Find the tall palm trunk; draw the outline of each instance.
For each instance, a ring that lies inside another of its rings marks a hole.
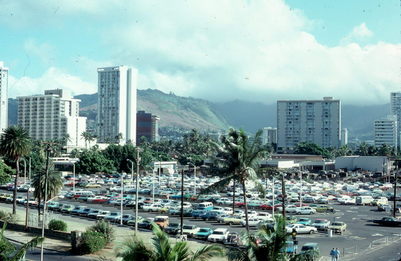
[[[17,185],[19,173],[19,159],[20,161],[19,156],[16,161],[16,173],[14,183],[13,200],[13,213],[15,216],[16,212],[16,207],[17,191]]]
[[[246,230],[249,235],[249,231],[248,214],[248,209],[246,195],[246,191],[245,180],[242,180],[241,182],[242,186],[244,201],[245,214]]]
[[[236,183],[234,178],[233,180],[233,195],[232,210],[234,216],[235,212],[235,197],[236,199],[235,191],[236,191],[235,187]]]

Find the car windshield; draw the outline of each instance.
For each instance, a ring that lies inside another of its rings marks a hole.
[[[341,223],[337,223],[335,222],[331,224],[334,226],[341,226],[343,224]]]
[[[163,222],[167,219],[163,218],[155,218],[155,220],[153,221],[158,222]]]
[[[327,221],[323,220],[316,220],[315,223],[325,223]]]
[[[177,227],[180,225],[177,223],[173,223],[169,224],[169,227]]]
[[[202,228],[202,230],[201,228],[199,232],[209,232],[209,229],[205,228]]]
[[[214,231],[213,234],[219,235],[223,235],[224,234],[223,231]]]
[[[302,248],[302,252],[303,251],[313,250],[315,248],[312,246],[303,246]]]
[[[193,226],[188,226],[190,225],[185,226],[184,224],[183,229],[192,229],[195,227]]]

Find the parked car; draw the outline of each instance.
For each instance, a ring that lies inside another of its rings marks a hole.
[[[225,228],[218,228],[214,230],[212,234],[208,236],[207,241],[214,242],[222,242],[222,243],[226,241],[228,237],[229,231]]]
[[[317,228],[311,226],[307,226],[300,224],[291,224],[293,225],[286,226],[286,229],[287,233],[291,233],[295,228],[295,231],[299,234],[310,234],[317,233]]]
[[[312,224],[312,220],[309,218],[305,218],[301,217],[297,222],[299,224],[307,225],[311,225]]]
[[[258,224],[262,221],[256,218],[249,218],[248,221],[248,226],[251,227],[257,227],[258,225]],[[246,225],[246,220],[244,219],[245,220],[241,220],[241,224],[244,228]]]
[[[99,219],[97,220],[103,219],[110,214],[110,211],[107,211],[101,210],[96,217],[96,219]]]
[[[155,224],[159,225],[159,227],[163,229],[167,227],[169,224],[169,217],[167,216],[156,216],[154,219]]]
[[[98,218],[96,217],[100,214],[101,210],[95,209],[91,209],[93,210],[89,213],[88,213],[87,217],[92,218]]]
[[[65,213],[70,213],[74,208],[74,206],[69,204],[64,204],[60,211],[60,212]]]
[[[200,229],[196,234],[195,232],[194,238],[203,240],[207,240],[208,236],[213,233],[213,230],[210,228],[200,228]]]
[[[152,218],[146,218],[148,219],[143,219],[142,221],[138,223],[138,226],[139,228],[150,229],[152,228],[152,223],[154,219]]]
[[[104,217],[104,219],[110,222],[118,222],[120,219],[120,213],[118,212],[111,212],[110,214]]]
[[[333,222],[328,226],[328,229],[330,229],[335,233],[341,233],[345,232],[346,228],[347,228],[347,224],[343,222],[337,221]]]
[[[315,221],[310,225],[316,227],[318,231],[319,230],[327,230],[329,225],[330,225],[330,221],[326,219],[315,219]]]
[[[180,224],[178,223],[169,223],[169,225],[165,228],[165,232],[169,234],[175,235],[179,233],[180,229]]]
[[[307,215],[315,214],[316,212],[317,211],[313,208],[309,207],[299,207],[296,212],[296,214]]]
[[[234,232],[230,232],[227,236],[223,243],[226,245],[237,246],[238,246],[240,241],[240,237],[238,233]]]
[[[312,260],[310,261],[318,260],[319,255],[320,257],[320,253],[319,244],[317,243],[305,243],[302,247],[300,253],[300,254],[304,255],[308,255],[307,261],[308,260]]]
[[[194,225],[184,225],[183,227],[183,231],[182,231],[184,235],[188,235],[189,237],[193,237],[198,231],[199,233],[200,228],[198,226]]]

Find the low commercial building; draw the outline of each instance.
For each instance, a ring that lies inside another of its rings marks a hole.
[[[363,170],[373,172],[379,172],[385,174],[389,174],[393,166],[393,162],[388,157],[384,156],[344,156],[342,157],[337,157],[335,160],[335,169],[341,169],[347,171]]]

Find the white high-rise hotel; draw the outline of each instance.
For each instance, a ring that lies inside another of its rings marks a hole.
[[[394,115],[395,115],[397,122],[397,128],[396,132],[397,134],[397,146],[399,149],[401,144],[400,138],[401,138],[400,134],[401,120],[401,92],[392,92],[390,96],[390,100],[391,114]]]
[[[374,128],[375,146],[381,147],[379,146],[386,145],[391,146],[397,148],[397,141],[398,137],[397,133],[398,127],[397,120],[397,116],[395,115],[390,115],[382,119],[374,121]]]
[[[98,107],[97,130],[98,142],[105,143],[113,142],[116,143],[136,142],[136,116],[137,86],[137,70],[135,69],[124,66],[112,67],[98,68]]]
[[[31,138],[37,140],[59,140],[67,138],[67,151],[72,148],[81,147],[85,147],[85,142],[81,134],[86,131],[86,117],[79,117],[79,104],[80,100],[71,98],[60,89],[54,90],[46,90],[43,95],[37,95],[17,97],[18,103],[18,125],[27,130]]]
[[[7,128],[8,124],[8,68],[4,67],[4,63],[0,61],[0,133],[1,133]]]
[[[279,151],[292,151],[299,142],[307,142],[314,143],[324,148],[332,147],[336,148],[340,146],[341,114],[341,105],[340,100],[334,100],[330,97],[326,97],[322,100],[285,100],[277,101],[278,148]]]

